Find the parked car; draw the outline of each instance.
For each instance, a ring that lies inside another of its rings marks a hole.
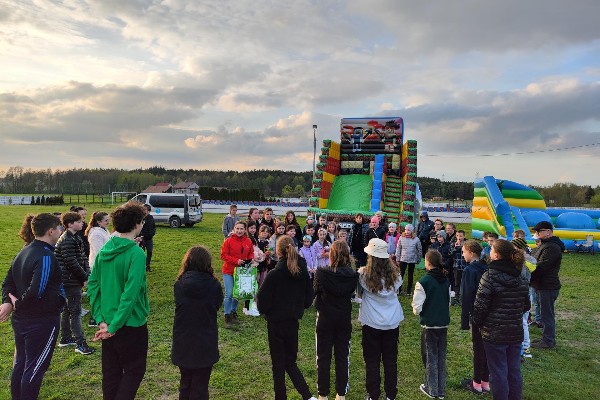
[[[178,228],[183,224],[188,227],[190,227],[197,223],[201,222],[203,218],[201,197],[197,194],[165,193],[140,193],[130,200],[151,205],[151,213],[156,223],[167,223],[174,228]]]

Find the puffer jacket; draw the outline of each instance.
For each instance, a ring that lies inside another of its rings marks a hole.
[[[62,271],[62,282],[64,287],[70,287],[83,286],[83,283],[88,280],[90,274],[90,270],[88,261],[88,257],[85,253],[85,249],[83,241],[77,234],[73,234],[69,230],[65,230],[56,244],[55,249],[55,254]]]
[[[503,260],[498,260],[490,262],[488,271],[483,274],[479,284],[471,317],[471,321],[474,328],[480,328],[482,339],[493,344],[514,344],[523,342],[523,332],[522,319],[523,313],[531,308],[528,293],[528,285],[520,278],[521,270],[510,262]]]
[[[564,243],[557,236],[553,236],[548,239],[542,240],[540,245],[535,250],[535,257],[537,261],[536,267],[531,276],[531,286],[538,290],[555,290],[560,289],[561,285],[559,275],[562,257],[562,253],[565,249]]]

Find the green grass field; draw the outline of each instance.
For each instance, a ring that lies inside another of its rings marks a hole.
[[[600,291],[599,256],[568,254],[564,256],[561,274],[563,287],[556,305],[558,345],[556,350],[533,351],[534,357],[523,365],[524,399],[600,399]],[[174,312],[172,286],[183,255],[190,246],[202,243],[212,251],[214,267],[220,277],[221,262],[219,256],[222,237],[220,230],[222,214],[205,214],[205,220],[194,228],[170,229],[166,225],[157,227],[153,272],[148,275],[151,310],[149,319],[150,343],[147,371],[138,393],[139,399],[177,399],[179,372],[170,362],[172,322]],[[221,359],[214,367],[210,383],[211,399],[273,399],[270,359],[267,342],[266,323],[262,318],[242,317],[242,323],[236,331],[219,330]],[[57,348],[42,387],[40,399],[101,399],[100,351],[90,356],[79,355],[70,348]],[[420,329],[417,318],[412,314],[409,297],[400,296],[406,320],[400,324],[398,399],[422,399],[426,397],[417,389],[423,378],[423,369],[420,358]],[[448,336],[448,378],[447,399],[469,399],[475,396],[460,389],[459,381],[472,373],[470,332],[459,330],[460,309],[452,306],[451,323]],[[2,206],[0,212],[0,274],[3,279],[12,259],[23,245],[17,234],[26,212],[63,211],[56,207]],[[300,326],[299,365],[315,395],[316,379],[314,333],[315,311],[312,307],[305,314]],[[365,398],[360,324],[355,322],[351,347],[351,366],[349,400]],[[14,344],[10,323],[0,324],[0,399],[8,399]],[[288,380],[289,399],[300,399]],[[86,336],[92,338],[94,329],[87,328],[87,315],[84,319]],[[532,340],[540,337],[539,329],[532,328]],[[354,305],[353,317],[358,315],[358,305]],[[466,230],[469,237],[470,226],[460,226]],[[101,345],[94,343],[98,351]]]

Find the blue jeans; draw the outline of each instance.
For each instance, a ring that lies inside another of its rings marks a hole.
[[[554,304],[559,294],[559,289],[554,290],[538,290],[539,302],[541,314],[541,321],[544,326],[543,329],[543,336],[542,340],[547,344],[554,346],[556,345],[556,325]]]
[[[11,377],[11,394],[13,399],[37,399],[38,397],[43,377],[50,364],[58,335],[60,316],[58,315],[32,318],[23,318],[13,315],[12,322],[14,333],[16,352],[16,358]]]
[[[232,293],[233,295],[233,288],[234,282],[233,275],[223,274],[223,280],[225,289],[224,306],[224,314],[227,315],[233,312],[236,312],[238,303],[237,299],[233,298]]]
[[[521,372],[521,363],[520,359],[521,343],[507,345],[501,344],[495,344],[485,341],[483,341],[490,374],[490,383],[494,400],[520,400],[522,397],[522,388],[523,382]]]
[[[541,315],[539,303],[539,298],[538,291],[531,287],[529,289],[530,293],[530,297],[534,313],[534,318],[535,322],[540,323],[541,323]]]

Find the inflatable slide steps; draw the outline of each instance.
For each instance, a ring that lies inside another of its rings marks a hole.
[[[383,210],[388,216],[388,220],[391,222],[398,222],[402,199],[402,178],[394,175],[388,175],[386,178],[384,198],[384,203]]]

